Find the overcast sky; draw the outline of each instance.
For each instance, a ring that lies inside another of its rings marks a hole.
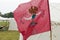
[[[9,12],[13,12],[17,7],[18,5],[25,2],[29,2],[31,0],[0,0],[0,12],[2,12],[2,14]],[[60,0],[49,0],[51,4],[52,3],[60,3]]]

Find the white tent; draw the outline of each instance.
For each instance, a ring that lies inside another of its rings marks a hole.
[[[3,20],[10,20],[8,18],[4,18],[0,16],[0,18],[1,22]]]

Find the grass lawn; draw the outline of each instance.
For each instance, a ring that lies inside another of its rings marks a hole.
[[[19,32],[17,31],[0,31],[0,40],[19,40]]]
[[[0,21],[0,26],[8,26],[9,24],[9,22],[7,21]]]

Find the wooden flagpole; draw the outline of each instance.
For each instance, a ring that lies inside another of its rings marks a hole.
[[[52,40],[52,29],[50,32],[50,40]]]
[[[52,29],[51,24],[50,13],[49,1],[50,0],[47,0],[48,7],[49,15],[50,27],[50,40],[52,40]]]

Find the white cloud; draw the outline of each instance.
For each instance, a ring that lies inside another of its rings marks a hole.
[[[4,13],[12,11],[18,6],[19,2],[18,0],[0,0],[0,10],[3,14]]]

